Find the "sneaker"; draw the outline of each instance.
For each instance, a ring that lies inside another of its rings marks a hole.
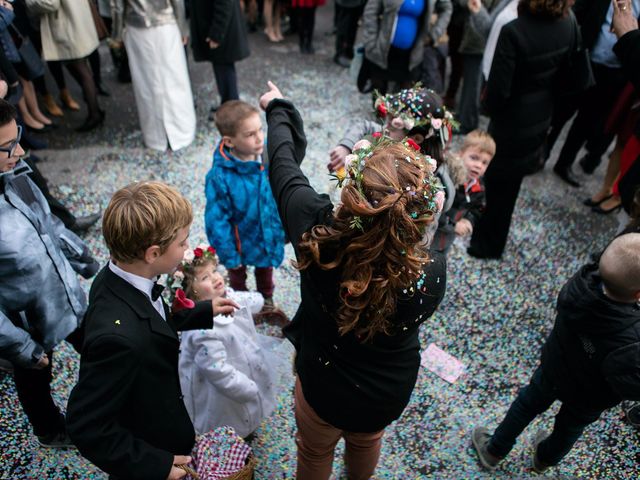
[[[502,459],[490,453],[487,448],[491,437],[487,428],[485,427],[476,427],[472,433],[472,443],[478,455],[481,464],[486,468],[491,470],[495,470]]]
[[[638,429],[640,429],[640,402],[629,402],[627,401],[622,403],[622,407],[624,411],[626,420],[629,424]]]
[[[536,434],[533,441],[532,467],[533,471],[539,474],[545,473],[550,467],[550,466],[541,461],[538,457],[538,445],[548,437],[548,433],[540,429]]]
[[[40,436],[37,436],[38,442],[42,447],[47,448],[71,448],[75,447],[75,446],[66,431],[59,432],[52,434]]]

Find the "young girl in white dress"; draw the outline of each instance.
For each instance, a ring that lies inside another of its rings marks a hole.
[[[278,373],[288,361],[284,356],[273,353],[282,340],[256,333],[253,318],[262,308],[264,303],[262,295],[255,292],[237,292],[227,288],[223,277],[217,270],[217,261],[214,248],[195,248],[195,259],[184,263],[174,277],[182,281],[183,290],[178,289],[173,305],[173,309],[190,308],[195,300],[211,300],[219,296],[227,296],[234,299],[241,307],[231,316],[215,316],[213,329],[188,331],[182,333],[179,370],[184,401],[197,433],[204,433],[220,426],[229,425],[243,438],[254,432],[264,418],[272,413],[276,406],[276,388]]]

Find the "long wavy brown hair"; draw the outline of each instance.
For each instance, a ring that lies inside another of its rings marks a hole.
[[[359,183],[351,179],[343,188],[340,205],[335,214],[332,225],[317,225],[304,234],[298,248],[298,269],[303,270],[314,264],[324,270],[340,269],[339,305],[336,315],[340,335],[353,332],[364,342],[379,333],[392,334],[390,317],[395,313],[398,293],[415,283],[429,257],[422,241],[427,226],[433,222],[436,208],[432,175],[426,162],[416,151],[399,143],[378,146],[366,160]]]

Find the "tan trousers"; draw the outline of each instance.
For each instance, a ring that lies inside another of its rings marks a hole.
[[[347,432],[334,427],[320,418],[306,401],[304,397],[299,379],[296,379],[295,392],[295,415],[297,427],[296,442],[298,448],[297,457],[297,473],[296,478],[302,480],[328,480],[331,474],[335,447],[341,437],[345,438],[345,464],[349,480],[369,480],[373,474],[380,456],[381,442],[384,430],[371,433],[357,433]]]

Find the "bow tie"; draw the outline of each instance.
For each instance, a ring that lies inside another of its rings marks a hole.
[[[151,291],[151,297],[154,302],[159,298],[161,294],[165,287],[154,282],[154,284]]]

